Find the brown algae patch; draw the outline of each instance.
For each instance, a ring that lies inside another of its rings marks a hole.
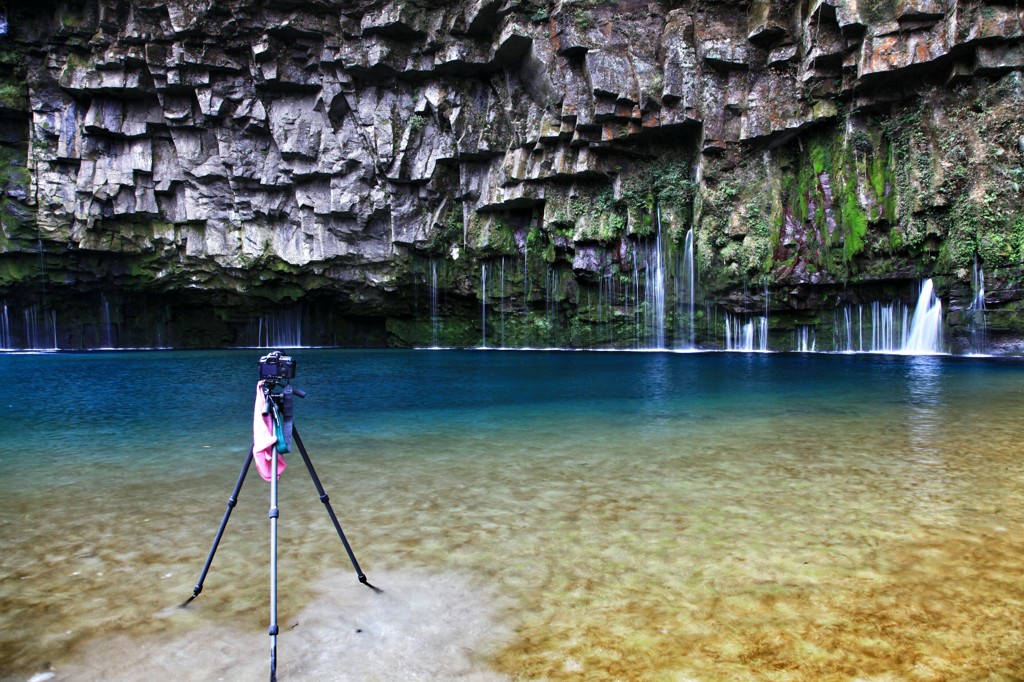
[[[521,627],[518,640],[503,650],[495,660],[497,667],[520,679],[573,680],[832,680],[848,679],[907,680],[1022,679],[1024,668],[1024,537],[980,536],[946,533],[918,542],[886,547],[883,560],[894,568],[892,574],[863,577],[848,573],[806,581],[803,575],[777,576],[771,580],[718,579],[697,585],[677,573],[646,584],[621,585],[618,598],[596,597],[581,601],[576,594],[548,595],[529,604],[539,614]]]

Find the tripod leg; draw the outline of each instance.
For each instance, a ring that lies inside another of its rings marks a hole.
[[[297,430],[293,424],[292,431],[293,437],[319,495],[338,534],[361,583],[379,593],[384,591],[369,583],[366,576],[361,569],[341,526],[331,505],[330,500],[319,479]]]
[[[270,667],[270,682],[276,682],[276,661],[278,628],[277,619],[277,524],[279,515],[278,502],[278,452],[276,446],[273,450],[270,486],[271,505],[269,510],[270,528],[270,543],[271,547],[270,562],[271,581],[270,586],[270,625],[268,633],[271,638]]]
[[[225,512],[198,581],[194,587],[193,595],[180,605],[182,608],[186,606],[200,594],[203,588],[203,584],[208,573],[232,511],[237,502],[238,495],[253,459],[253,450],[251,446],[244,462],[232,493],[228,500]]]

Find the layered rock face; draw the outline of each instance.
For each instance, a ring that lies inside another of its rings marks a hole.
[[[1015,4],[924,0],[820,0],[816,2],[460,2],[173,0],[97,0],[83,4],[43,2],[10,10],[0,48],[8,88],[2,102],[5,182],[0,280],[5,296],[5,346],[28,345],[29,335],[60,346],[322,343],[704,347],[732,345],[732,331],[756,324],[766,347],[785,348],[813,336],[817,349],[852,350],[850,316],[877,305],[914,304],[916,281],[932,276],[942,301],[945,348],[972,351],[981,318],[992,350],[1012,350],[1024,333],[1021,274],[1024,251],[1024,78],[1024,17]],[[989,277],[979,304],[979,272]]]

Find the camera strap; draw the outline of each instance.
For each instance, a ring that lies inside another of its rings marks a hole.
[[[291,451],[293,427],[293,389],[291,385],[285,385],[282,392],[281,409],[280,419],[278,423],[281,431],[278,435],[278,451],[282,453]]]

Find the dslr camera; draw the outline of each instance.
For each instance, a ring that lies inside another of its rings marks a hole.
[[[295,377],[295,361],[291,356],[283,355],[280,350],[271,352],[260,358],[258,363],[259,367],[259,378],[268,383],[285,383],[289,380]]]

